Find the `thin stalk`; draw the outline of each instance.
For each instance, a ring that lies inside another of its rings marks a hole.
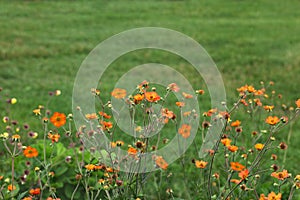
[[[14,180],[15,166],[15,162],[16,150],[17,144],[18,143],[14,142],[14,147],[11,157],[12,155],[12,169],[11,167],[12,176],[11,183],[13,189],[14,187]],[[10,197],[13,198],[13,196]],[[11,195],[13,194],[12,192]]]
[[[207,185],[208,187],[208,195],[210,200],[211,200],[212,195],[211,186],[211,182],[212,170],[213,164],[217,150],[218,150],[220,142],[222,138],[222,134],[220,134],[219,138],[215,146],[214,151],[215,152],[212,156],[211,162],[210,162],[209,166],[208,181]],[[226,127],[228,122],[226,121],[221,132],[222,133],[223,133]]]
[[[293,195],[295,190],[295,188],[296,187],[292,186],[289,194],[288,200],[292,200]]]
[[[290,123],[288,135],[287,142],[288,146],[290,144],[291,134],[292,136],[292,131],[293,123]],[[284,168],[286,162],[287,154],[288,150],[286,149],[284,152],[283,160],[283,164],[282,168]]]
[[[79,180],[72,194],[71,199],[72,200],[73,200],[74,197],[77,191],[80,184],[80,182]]]

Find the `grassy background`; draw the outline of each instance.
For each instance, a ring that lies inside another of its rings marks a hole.
[[[169,28],[183,33],[195,39],[205,48],[217,65],[223,77],[227,92],[228,100],[231,101],[236,95],[235,88],[246,83],[251,84],[257,84],[262,80],[267,82],[271,80],[275,81],[275,88],[283,94],[285,101],[293,103],[299,96],[300,52],[300,2],[296,0],[282,1],[278,0],[272,1],[263,0],[259,1],[239,1],[235,0],[227,1],[218,0],[214,1],[182,1],[178,0],[150,1],[127,0],[109,1],[48,1],[0,1],[0,86],[5,89],[5,93],[17,98],[20,102],[16,106],[18,111],[14,117],[34,124],[30,117],[32,111],[37,105],[45,103],[48,91],[59,89],[64,93],[52,103],[53,110],[58,110],[62,112],[71,112],[72,92],[74,79],[82,61],[95,46],[105,39],[122,31],[137,27],[154,26]],[[151,61],[159,62],[170,65],[183,72],[196,87],[202,87],[198,77],[193,76],[192,70],[185,70],[187,65],[183,60],[167,53],[161,54],[144,50],[121,57],[110,68],[102,82],[102,87],[109,92],[122,73],[131,67]],[[299,122],[292,138],[291,148],[297,149],[299,141]],[[290,151],[290,158],[297,158],[299,151]],[[295,160],[290,166],[295,170],[299,161]]]

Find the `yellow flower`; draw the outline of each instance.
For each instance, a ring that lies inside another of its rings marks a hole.
[[[116,142],[116,146],[120,147],[124,145],[124,142],[119,140],[117,141]]]
[[[17,99],[15,98],[11,98],[10,103],[12,104],[16,104],[17,103]]]
[[[56,90],[55,93],[56,96],[60,96],[61,94],[61,90]]]
[[[272,106],[268,105],[267,105],[263,107],[265,108],[264,109],[269,112],[271,112],[274,108],[273,104]]]
[[[223,138],[222,140],[221,138],[221,142],[224,146],[228,147],[226,146],[230,146],[231,140],[228,138]]]
[[[34,109],[33,112],[35,115],[41,115],[41,109],[37,108],[39,109]]]
[[[272,192],[268,194],[268,200],[281,200],[282,195],[280,194],[282,193],[278,193],[276,196],[276,192],[275,194],[272,190]]]
[[[92,113],[90,114],[86,114],[85,117],[89,120],[98,119],[98,117],[96,113]]]
[[[85,168],[89,171],[93,171],[95,169],[95,165],[93,164],[87,164],[89,165],[85,165]]]
[[[20,135],[16,134],[12,136],[12,141],[16,142],[20,140],[21,136],[20,138]]]
[[[257,149],[259,151],[260,151],[264,148],[264,144],[258,143],[256,145],[255,143],[255,147],[254,145],[255,149]]]
[[[1,138],[5,139],[3,140],[8,139],[9,135],[9,133],[5,132],[2,134],[0,134],[0,138]]]
[[[3,116],[3,122],[6,123],[9,121],[9,118],[5,116],[4,118]]]

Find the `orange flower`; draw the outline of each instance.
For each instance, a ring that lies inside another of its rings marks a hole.
[[[16,186],[11,184],[9,184],[7,188],[10,192],[11,191],[16,190]]]
[[[237,120],[231,123],[232,128],[233,127],[237,127],[240,126],[241,122],[238,120]]]
[[[62,200],[59,198],[55,198],[49,197],[45,200]]]
[[[54,126],[58,128],[64,125],[65,125],[66,121],[66,115],[63,113],[55,112],[50,119],[50,121]]]
[[[250,86],[246,85],[244,86],[243,86],[239,88],[237,88],[237,91],[241,93],[245,93],[247,90],[249,93],[253,93],[257,91],[255,89],[251,84]]]
[[[190,115],[191,113],[191,111],[186,111],[188,112],[184,112],[183,115],[184,117],[185,115],[185,117]]]
[[[168,85],[167,89],[168,89],[174,92],[178,92],[180,89],[176,83],[172,83]]]
[[[106,167],[105,171],[110,173],[114,172],[114,169],[110,167]],[[97,167],[97,166],[96,165],[96,167]],[[101,167],[102,169],[102,166]]]
[[[230,119],[230,114],[228,112],[224,111],[219,111],[218,115],[222,117],[227,121],[231,120]]]
[[[235,171],[241,171],[245,169],[245,166],[241,164],[238,162],[231,162],[230,165],[231,165],[231,169]]]
[[[32,197],[26,197],[21,200],[32,200]]]
[[[178,132],[181,136],[182,135],[183,138],[188,138],[190,136],[191,126],[187,124],[184,124],[179,128]]]
[[[276,196],[276,192],[275,194],[272,190],[272,192],[268,194],[268,200],[281,200],[282,196],[281,193],[278,193]]]
[[[232,152],[236,152],[238,149],[238,147],[234,145],[231,145],[227,146],[228,150]]]
[[[102,129],[104,130],[108,130],[112,128],[113,127],[113,123],[112,122],[100,121],[101,126],[102,124]]]
[[[148,88],[149,86],[149,82],[145,80],[141,82],[137,87],[140,91],[144,91],[143,90]]]
[[[126,97],[126,90],[124,89],[119,88],[115,88],[111,93],[111,97],[112,96],[117,99],[122,99],[122,98]]]
[[[40,188],[36,188],[34,189],[30,189],[29,193],[32,195],[39,195],[40,193]]]
[[[129,147],[127,151],[128,153],[128,154],[132,155],[136,155],[138,151],[136,151],[138,150],[132,147]]]
[[[183,102],[176,102],[176,104],[178,107],[182,107],[186,104]]]
[[[96,96],[99,96],[101,92],[100,91],[99,89],[93,88],[92,87],[91,92],[92,94]]]
[[[89,165],[85,165],[85,167],[88,171],[92,171],[95,170],[95,165],[93,164],[87,164]]]
[[[182,93],[183,97],[187,99],[193,98],[193,95],[183,92]]]
[[[52,140],[52,143],[57,142],[58,142],[58,141],[60,137],[60,135],[58,133],[54,134],[48,133],[48,138]]]
[[[195,166],[198,168],[204,169],[208,163],[209,162],[206,162],[202,160],[198,161],[200,160],[196,160],[195,162]]]
[[[288,146],[286,143],[282,142],[281,142],[278,147],[283,150],[285,150],[289,147]]]
[[[155,92],[153,91],[149,92],[146,92],[145,95],[146,99],[150,102],[156,102],[160,100],[160,96]]]
[[[245,93],[247,91],[247,87],[249,86],[246,85],[244,86],[239,87],[241,88],[237,88],[237,91],[241,93]]]
[[[162,111],[162,115],[164,118],[164,123],[168,123],[168,119],[175,119],[176,117],[176,116],[173,111],[168,110],[167,108],[163,108]]]
[[[268,116],[265,121],[266,123],[272,125],[276,125],[279,121],[280,123],[280,119],[276,116],[272,117],[274,116]]]
[[[216,107],[215,109],[211,109],[206,112],[203,113],[203,116],[206,116],[211,117],[214,113],[218,112],[217,111]]]
[[[241,102],[244,106],[248,106],[248,103],[244,100],[246,99],[242,99],[241,101],[240,99],[240,104]]]
[[[295,102],[297,106],[297,108],[300,108],[300,99],[299,99],[296,101]]]
[[[256,92],[256,91],[254,87],[250,85],[250,86],[247,87],[247,91],[250,93],[252,93]]]
[[[30,146],[27,146],[26,149],[23,150],[23,152],[24,156],[28,158],[37,157],[38,156],[38,152],[37,149],[34,148]]]
[[[272,105],[273,106],[267,105],[263,107],[265,108],[264,109],[269,112],[271,112],[273,110],[274,106]]]
[[[268,198],[263,194],[261,194],[259,200],[268,200]]]
[[[289,175],[287,170],[283,170],[282,172],[274,172],[270,175],[273,177],[278,179],[279,180],[283,180],[289,177],[291,175]]]
[[[173,111],[168,110],[167,108],[163,108],[162,111],[162,116],[166,117],[170,119],[173,119],[175,117],[175,113],[174,115]]]
[[[246,169],[242,171],[237,175],[243,180],[246,179],[248,177],[249,173],[248,169]]]
[[[264,148],[264,144],[260,143],[256,143],[258,144],[254,144],[256,145],[254,146],[256,150],[260,151]]]
[[[145,97],[145,95],[143,94],[137,94],[133,96],[134,102],[135,104],[139,104]]]
[[[300,189],[300,182],[298,181],[296,181],[295,184],[296,189]]]
[[[198,94],[202,95],[206,92],[204,90],[200,89],[201,90],[196,90],[196,94]]]
[[[254,101],[256,106],[262,106],[262,104],[261,100],[256,98],[257,99],[252,100]]]
[[[228,147],[226,146],[230,146],[231,140],[228,138],[223,138],[222,140],[221,138],[221,142],[224,146]]]
[[[265,89],[259,89],[261,90],[257,90],[254,94],[254,95],[259,96],[263,95],[265,91]]]
[[[163,156],[156,156],[155,161],[156,165],[161,168],[161,169],[166,170],[168,166],[168,163],[161,157]]]
[[[115,148],[116,146],[116,142],[111,142],[110,144],[111,148]]]
[[[231,179],[230,182],[232,182],[236,184],[239,184],[242,180],[235,179]]]
[[[96,113],[92,113],[90,114],[86,114],[85,117],[89,120],[98,119],[98,115],[97,117]]]
[[[110,119],[111,117],[111,116],[104,112],[100,111],[99,114],[101,116],[107,119]]]
[[[244,159],[245,159],[249,156],[247,154],[243,154],[240,156]]]

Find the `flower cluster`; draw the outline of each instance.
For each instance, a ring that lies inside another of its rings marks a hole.
[[[0,170],[0,199],[16,198],[24,200],[43,199],[51,200],[70,199],[144,199],[192,198],[189,192],[182,192],[192,188],[197,199],[250,199],[269,200],[292,199],[296,190],[300,188],[300,175],[288,168],[288,151],[292,135],[292,126],[300,111],[300,98],[288,106],[282,102],[282,95],[272,90],[274,81],[266,85],[262,82],[260,86],[247,85],[237,88],[238,98],[233,104],[222,102],[218,108],[207,108],[201,115],[191,102],[206,96],[204,90],[184,91],[175,83],[171,83],[165,87],[153,84],[145,80],[138,85],[134,91],[129,91],[123,88],[116,88],[109,92],[111,100],[104,102],[105,91],[93,88],[91,92],[98,101],[97,110],[93,113],[87,113],[78,106],[77,111],[85,122],[74,131],[73,115],[48,109],[51,99],[61,95],[60,89],[49,93],[49,101],[46,106],[38,105],[32,112],[32,118],[39,121],[40,127],[31,128],[27,123],[22,124],[11,118],[11,113],[7,113],[3,118],[3,129],[0,135],[3,144],[1,148],[1,164],[10,167]],[[209,149],[200,149],[200,144],[207,142],[207,137],[216,137]],[[13,109],[18,102],[16,98],[10,98],[4,102]],[[213,133],[214,128],[219,123],[222,127],[221,133]],[[167,154],[161,153],[164,148],[172,146]],[[128,125],[125,130],[118,127],[121,123]],[[180,158],[174,162],[171,158],[175,155]],[[283,134],[281,130],[285,130],[289,127],[287,135]],[[129,114],[124,116],[124,109]],[[124,134],[131,131],[133,135]],[[206,156],[200,156],[204,152]]]

